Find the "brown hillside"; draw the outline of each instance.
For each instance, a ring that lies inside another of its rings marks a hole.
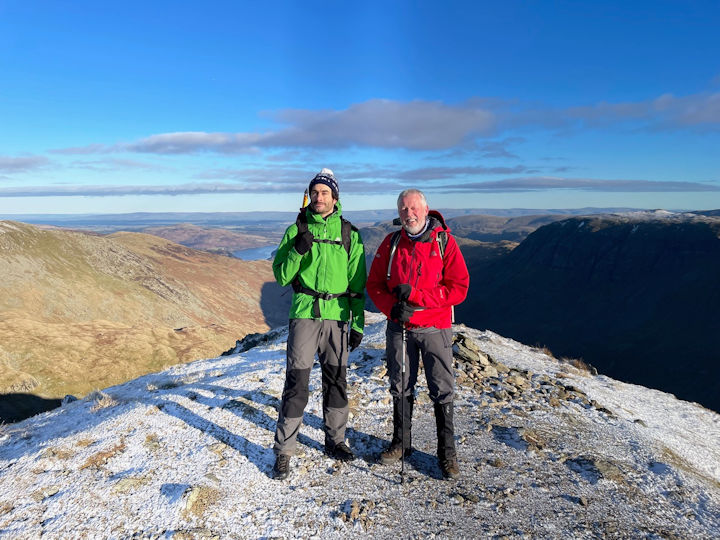
[[[0,392],[28,392],[47,397],[60,397],[68,393],[80,395],[177,363],[218,355],[248,333],[261,332],[283,322],[287,315],[287,300],[274,282],[270,263],[266,261],[247,262],[194,250],[157,237],[136,233],[118,233],[105,237],[60,230],[44,230],[18,222],[0,221],[0,363]]]

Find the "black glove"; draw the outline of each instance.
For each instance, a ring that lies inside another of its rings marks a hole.
[[[392,319],[404,323],[410,322],[410,319],[415,311],[415,308],[411,306],[405,302],[399,302],[394,304],[391,310],[390,314]]]
[[[407,301],[411,294],[412,290],[412,286],[406,283],[404,283],[397,286],[393,289],[392,293],[397,297],[398,301]]]
[[[350,331],[349,342],[350,351],[354,351],[360,344],[364,334],[353,329]]]
[[[310,231],[306,231],[302,233],[297,235],[295,239],[295,243],[294,247],[298,254],[302,255],[306,253],[311,249],[314,237]]]

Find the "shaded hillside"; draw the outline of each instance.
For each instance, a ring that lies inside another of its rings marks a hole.
[[[672,392],[684,399],[696,401],[720,411],[720,267],[720,220],[716,218],[653,213],[567,219],[538,229],[509,254],[471,276],[471,297],[457,309],[458,320],[467,324],[496,331],[527,343],[547,345],[556,354],[582,358],[612,377]]]
[[[274,282],[269,261],[246,262],[194,250],[157,237],[136,233],[118,233],[105,237],[61,230],[42,230],[26,224],[5,221],[0,223],[0,338],[0,392],[23,392],[54,399],[68,393],[80,395],[180,362],[218,355],[247,333],[261,331],[286,322],[287,304]]]

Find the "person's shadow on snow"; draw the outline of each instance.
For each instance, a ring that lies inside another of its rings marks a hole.
[[[212,408],[221,408],[274,434],[277,424],[277,412],[272,416],[260,408],[278,411],[280,406],[280,400],[276,397],[259,390],[244,391],[231,389],[220,385],[198,382],[183,388],[182,394],[187,395],[189,390],[193,401]],[[210,435],[246,456],[261,472],[271,477],[275,456],[271,447],[252,441],[202,417],[172,400],[164,400],[156,404],[160,410],[185,422],[189,425]],[[348,427],[346,434],[349,445],[358,458],[362,459],[368,467],[375,469],[374,474],[396,475],[401,463],[386,466],[378,463],[378,456],[387,446],[389,439],[385,439]],[[412,455],[405,460],[406,468],[410,467],[420,473],[433,478],[442,478],[435,456],[415,449]],[[302,433],[298,434],[297,443],[322,453],[325,445]],[[305,411],[302,423],[323,432],[323,418]],[[212,398],[194,391],[201,388],[212,392]],[[213,396],[231,396],[222,398]]]

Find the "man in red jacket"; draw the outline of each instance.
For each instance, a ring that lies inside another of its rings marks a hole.
[[[454,437],[453,417],[454,375],[452,349],[452,325],[453,307],[466,299],[469,283],[469,274],[461,252],[439,212],[429,210],[424,194],[416,189],[408,189],[400,193],[397,204],[402,230],[387,236],[378,249],[372,264],[367,284],[367,292],[375,304],[388,318],[386,334],[387,365],[390,381],[390,392],[393,398],[393,436],[388,448],[380,454],[380,461],[385,464],[393,463],[412,453],[411,440],[411,422],[420,356],[422,356],[430,397],[434,405],[438,442],[438,459],[444,478],[458,478],[459,472]],[[406,380],[402,381],[403,356],[404,349],[407,354]]]

